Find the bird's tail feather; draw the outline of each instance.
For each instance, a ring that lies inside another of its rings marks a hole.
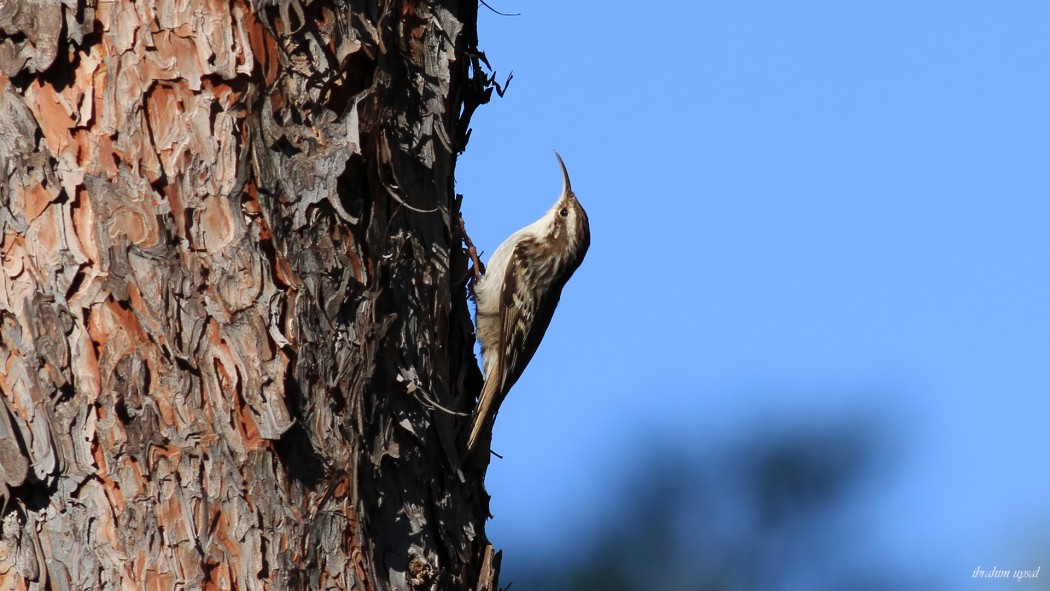
[[[497,392],[499,387],[498,372],[495,372],[495,374],[485,381],[477,408],[472,419],[472,426],[467,446],[468,453],[473,453],[476,449],[481,437],[482,432],[492,412],[494,403],[497,397]]]

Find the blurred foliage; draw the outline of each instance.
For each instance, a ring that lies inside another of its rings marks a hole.
[[[579,552],[560,556],[535,555],[532,564],[515,563],[508,555],[501,580],[513,591],[655,591],[851,590],[868,591],[929,588],[928,584],[918,585],[913,575],[898,571],[867,549],[860,514],[868,494],[884,476],[884,448],[875,430],[862,421],[842,421],[834,425],[812,425],[762,434],[757,439],[719,450],[692,450],[663,445],[651,454],[648,462],[635,462],[636,471],[621,491],[608,491],[623,498],[619,508],[593,531],[580,533]]]

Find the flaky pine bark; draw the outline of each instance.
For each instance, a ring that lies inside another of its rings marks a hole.
[[[465,293],[467,263],[461,246],[453,178],[456,156],[466,145],[470,114],[491,92],[476,47],[476,0],[256,0],[0,0],[0,226],[0,554],[0,589],[495,589],[499,561],[483,534],[488,501],[482,485],[484,466],[469,466],[462,456],[463,428],[480,384]]]

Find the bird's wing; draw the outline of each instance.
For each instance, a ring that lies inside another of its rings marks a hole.
[[[535,239],[522,239],[510,256],[499,298],[498,337],[495,349],[487,354],[496,356],[491,375],[487,375],[473,420],[467,449],[474,450],[480,440],[482,429],[496,413],[510,388],[514,385],[533,356],[550,322],[558,302],[563,285],[555,282],[555,269],[550,267],[551,262],[539,252],[540,245]]]
[[[542,247],[537,240],[522,240],[515,248],[501,293],[499,346],[501,351],[500,378],[500,391],[503,396],[516,382],[536,351],[550,322],[560,297],[561,286],[556,284],[556,274],[549,259],[539,252]]]

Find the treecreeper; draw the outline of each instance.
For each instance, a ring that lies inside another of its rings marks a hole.
[[[483,359],[484,382],[478,404],[473,413],[467,451],[475,452],[484,433],[490,432],[499,407],[534,355],[550,323],[565,285],[583,261],[590,244],[589,218],[573,192],[567,170],[561,156],[555,152],[562,171],[563,187],[558,200],[541,218],[514,233],[497,248],[490,259],[485,272],[474,284],[477,335]]]

